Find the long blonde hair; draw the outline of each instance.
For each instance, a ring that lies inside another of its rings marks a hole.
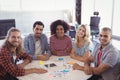
[[[85,29],[84,42],[86,42],[90,45],[91,44],[90,35],[90,30],[87,25],[81,24],[83,25],[80,25],[76,31],[75,42],[76,45],[78,42],[78,38],[77,34],[78,36],[78,32],[81,26],[82,27]]]

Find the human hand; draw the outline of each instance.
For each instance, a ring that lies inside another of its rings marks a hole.
[[[57,56],[58,54],[58,52],[56,51],[51,51],[53,55]]]
[[[34,68],[32,69],[34,73],[44,73],[49,72],[47,70],[43,69]]]
[[[85,68],[81,66],[80,65],[76,63],[74,64],[73,65],[73,70],[83,70]]]
[[[84,72],[88,75],[92,74],[92,68],[89,66],[85,66],[84,68]]]
[[[71,53],[70,56],[72,58],[76,57],[75,56],[75,55]]]
[[[31,62],[27,59],[24,60],[20,60],[19,63],[16,63],[18,67],[22,67],[23,68],[29,63]]]
[[[45,54],[46,55],[38,55],[37,58],[38,60],[42,60],[45,61],[49,59],[49,55]]]
[[[44,54],[43,55],[49,58],[51,56],[47,53],[46,53]]]
[[[23,64],[17,64],[18,67],[20,67],[24,68],[26,66]]]
[[[70,53],[70,50],[72,49],[67,48],[66,51],[66,53]]]

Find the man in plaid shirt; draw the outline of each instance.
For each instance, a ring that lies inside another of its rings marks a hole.
[[[12,28],[8,31],[7,35],[6,40],[2,46],[0,50],[0,80],[19,80],[15,77],[18,76],[23,76],[27,74],[34,73],[43,73],[47,72],[47,71],[43,69],[33,68],[28,69],[24,69],[25,65],[26,65],[32,61],[30,60],[32,60],[30,56],[23,51],[22,45],[22,41],[21,34],[19,30],[14,28]],[[19,64],[17,64],[18,60],[21,60],[19,59],[23,59],[23,63]]]

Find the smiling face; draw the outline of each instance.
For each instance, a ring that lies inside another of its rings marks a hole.
[[[77,36],[83,38],[84,38],[85,34],[86,31],[84,27],[81,26],[78,30],[77,32]]]
[[[108,31],[102,31],[100,34],[99,40],[102,46],[106,46],[106,45],[110,43],[108,42],[110,42],[112,38],[112,34]]]
[[[58,25],[56,28],[56,36],[60,38],[61,37],[63,37],[65,33],[64,32],[64,27],[62,25]]]
[[[33,27],[33,31],[36,38],[40,38],[41,34],[42,36],[43,30],[43,26],[41,25],[36,25],[34,29]]]
[[[11,32],[9,37],[8,38],[9,43],[14,47],[19,47],[17,46],[21,45],[21,36],[20,32],[16,31],[12,32]]]

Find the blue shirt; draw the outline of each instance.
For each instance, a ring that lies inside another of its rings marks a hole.
[[[79,47],[75,44],[73,46],[74,49],[76,54],[82,56],[84,56],[85,52],[90,51],[90,45],[86,42],[85,41],[84,45]]]
[[[34,36],[34,34],[30,34],[24,38],[24,46],[25,50],[28,54],[32,56],[32,59],[36,59],[35,52],[35,44],[36,40]],[[46,50],[46,53],[51,54],[50,51],[49,45],[48,44],[48,40],[45,34],[43,34],[40,36],[40,40],[42,53],[43,54],[44,54]]]

